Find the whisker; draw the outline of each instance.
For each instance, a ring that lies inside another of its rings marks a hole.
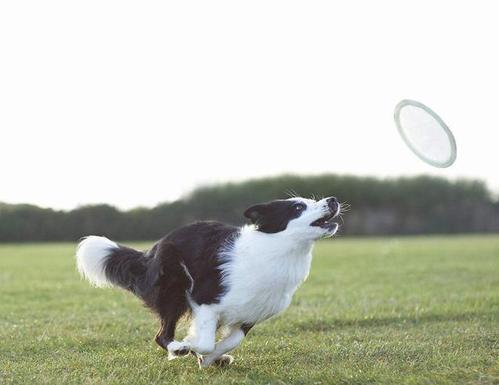
[[[350,211],[351,207],[351,205],[350,204],[346,202],[342,202],[341,204],[340,202],[340,208],[341,212],[345,212]]]

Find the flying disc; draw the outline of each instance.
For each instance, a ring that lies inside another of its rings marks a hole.
[[[443,168],[451,166],[456,159],[457,153],[456,141],[451,131],[442,119],[431,109],[425,105],[419,102],[411,100],[402,100],[395,108],[394,117],[397,128],[402,138],[409,148],[422,160],[428,164],[436,167]]]

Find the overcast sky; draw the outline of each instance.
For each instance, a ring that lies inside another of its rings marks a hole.
[[[67,210],[81,204],[105,202],[124,208],[152,205],[177,198],[200,184],[287,173],[348,173],[383,176],[410,175],[426,173],[452,178],[467,177],[484,179],[495,191],[499,191],[498,153],[499,101],[498,10],[494,1],[270,1],[94,1],[0,1],[0,201],[12,203],[25,202]],[[435,169],[423,163],[403,145],[393,121],[393,108],[404,97],[419,100],[438,112],[455,134],[458,146],[458,161],[449,169]]]

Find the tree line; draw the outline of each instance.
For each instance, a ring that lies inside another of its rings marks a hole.
[[[308,197],[324,197],[333,195],[351,205],[351,210],[345,214],[341,232],[348,235],[417,234],[491,232],[499,232],[499,203],[484,183],[476,180],[464,180],[450,181],[446,179],[426,176],[382,179],[378,178],[328,174],[316,176],[300,176],[290,175],[199,187],[177,201],[158,204],[152,208],[139,208],[123,211],[106,204],[83,206],[70,211],[62,211],[25,204],[10,204],[0,203],[0,242],[39,241],[75,241],[85,235],[93,234],[102,235],[118,240],[148,240],[157,239],[176,227],[197,220],[211,219],[239,225],[246,222],[242,214],[249,205],[274,199],[285,198],[293,194]]]

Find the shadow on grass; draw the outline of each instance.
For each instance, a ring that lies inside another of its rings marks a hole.
[[[337,330],[344,328],[365,328],[391,326],[402,326],[424,324],[428,323],[455,322],[475,320],[482,319],[493,320],[496,315],[494,312],[489,312],[483,311],[481,312],[449,313],[450,314],[425,314],[410,316],[376,317],[371,317],[359,319],[338,319],[326,320],[322,319],[299,322],[294,324],[297,329],[305,331],[316,331],[320,332]]]

